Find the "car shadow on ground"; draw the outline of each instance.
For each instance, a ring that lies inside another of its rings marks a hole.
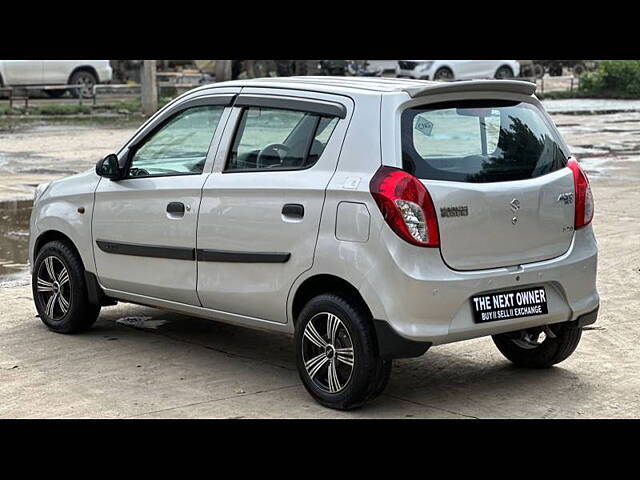
[[[533,370],[515,367],[501,356],[489,337],[433,348],[420,358],[395,360],[390,382],[384,394],[364,407],[357,416],[375,414],[377,410],[386,410],[390,402],[407,402],[414,407],[421,407],[446,417],[533,417],[556,416],[559,410],[554,399],[568,395],[588,395],[591,386],[582,381],[578,373],[562,366]],[[145,332],[151,338],[158,336],[169,341],[194,345],[246,361],[252,361],[279,367],[295,373],[295,354],[291,337],[270,332],[239,327],[141,306],[122,305],[116,309],[106,308],[90,334],[143,341],[151,341],[133,332]]]

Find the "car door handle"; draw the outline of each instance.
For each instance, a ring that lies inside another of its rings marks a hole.
[[[184,216],[185,210],[185,204],[181,202],[171,202],[167,205],[166,212],[171,216],[176,217],[180,217]]]
[[[282,209],[282,214],[286,217],[292,219],[302,219],[304,215],[304,206],[300,204],[289,203],[291,204],[285,204]]]

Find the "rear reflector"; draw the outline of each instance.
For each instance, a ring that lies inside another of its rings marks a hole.
[[[415,245],[425,247],[436,247],[440,246],[437,218],[432,200],[427,190],[419,179],[402,170],[390,167],[381,166],[370,182],[370,191],[387,223],[397,235],[406,241]]]
[[[584,171],[575,158],[570,157],[566,166],[572,170],[574,179],[575,197],[575,211],[574,228],[577,229],[587,226],[592,220],[594,212],[594,203],[589,181]]]

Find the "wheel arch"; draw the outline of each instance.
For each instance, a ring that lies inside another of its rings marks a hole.
[[[72,239],[64,233],[58,230],[51,229],[43,232],[37,237],[34,243],[33,254],[34,261],[42,247],[46,244],[52,241],[60,241],[66,243],[79,257],[83,267],[85,267],[84,262],[82,259],[82,256],[79,251]]]
[[[63,241],[70,245],[80,258],[84,269],[89,272],[95,273],[95,267],[90,229],[90,224],[83,222],[76,225],[65,220],[65,216],[69,214],[67,208],[57,211],[58,215],[39,215],[35,220],[35,228],[32,228],[31,234],[29,258],[33,267],[37,254],[45,243],[49,241],[58,240]]]
[[[95,78],[97,84],[100,80],[100,78],[96,70],[93,66],[89,65],[81,65],[76,67],[75,67],[70,74],[67,81],[67,84],[70,84],[72,79],[73,75],[77,73],[77,72],[84,71],[91,73]]]
[[[502,63],[496,68],[494,72],[494,76],[501,68],[507,68],[515,75],[514,67],[511,65],[507,63]]]
[[[297,288],[293,297],[291,305],[292,322],[294,325],[300,312],[306,303],[314,297],[324,293],[336,293],[346,295],[353,299],[361,305],[373,319],[371,310],[358,289],[346,280],[337,276],[330,274],[316,274],[304,280]]]
[[[433,78],[434,80],[438,72],[442,70],[446,70],[450,72],[453,77],[454,81],[457,77],[454,69],[451,65],[444,63],[440,63],[442,64],[436,64],[432,71],[433,71]]]

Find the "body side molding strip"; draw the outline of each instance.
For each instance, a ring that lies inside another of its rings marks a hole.
[[[116,242],[101,240],[96,240],[96,245],[104,252],[113,254],[137,256],[183,260],[195,260],[195,249],[183,247],[172,247]]]
[[[250,263],[286,263],[292,254],[285,252],[249,252],[203,249],[198,249],[182,247],[173,247],[117,242],[102,240],[96,240],[96,244],[103,252],[113,254],[184,260],[195,260],[207,262]]]
[[[207,262],[220,262],[243,263],[286,263],[292,254],[285,252],[244,252],[204,249],[197,249],[197,260]]]

